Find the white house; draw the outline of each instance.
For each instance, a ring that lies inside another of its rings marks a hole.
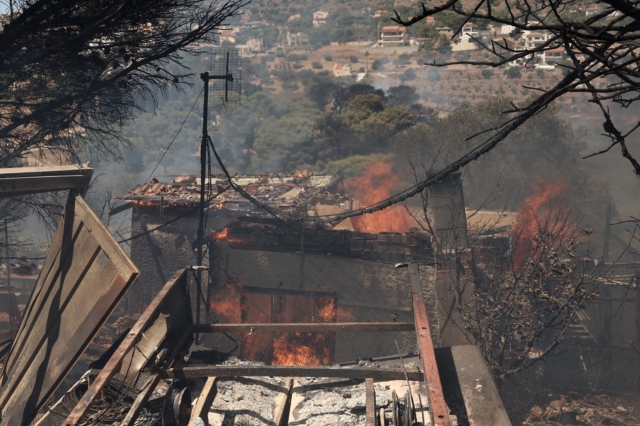
[[[350,76],[351,76],[353,72],[350,64],[348,64],[336,63],[333,68],[333,73],[335,77]]]
[[[402,26],[384,26],[381,31],[379,43],[383,47],[403,46],[408,44],[408,37],[406,28]]]
[[[321,25],[326,24],[326,20],[328,16],[328,12],[320,11],[318,11],[313,13],[313,26],[317,26]]]

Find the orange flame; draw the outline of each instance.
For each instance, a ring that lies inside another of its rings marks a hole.
[[[239,285],[239,281],[228,278],[224,278],[222,285],[216,288],[209,298],[209,303],[210,311],[216,314],[224,317],[231,322],[236,323],[241,323],[243,292]]]
[[[274,342],[271,361],[271,365],[294,365],[317,366],[330,364],[332,360],[333,346],[333,335],[330,333],[283,333],[279,334]],[[338,311],[335,298],[331,296],[329,296],[315,300],[315,314],[313,318],[313,322],[335,322],[338,315]]]
[[[344,182],[346,189],[354,193],[355,197],[360,201],[361,205],[366,206],[372,205],[385,199],[393,194],[392,190],[400,181],[398,174],[393,172],[391,165],[384,161],[379,161],[369,165],[362,175]],[[409,231],[411,226],[411,218],[401,206],[395,205],[374,213],[352,218],[352,223],[356,231],[369,233],[392,232],[404,233]]]
[[[247,243],[247,241],[237,238],[230,237],[229,234],[230,230],[228,226],[214,233],[213,238],[214,241],[225,241],[231,244],[243,244]]]
[[[178,183],[185,181],[189,179],[189,175],[187,174],[183,174],[185,175],[180,176],[175,179],[175,182]]]
[[[533,182],[535,193],[529,197],[519,206],[515,225],[512,230],[512,234],[517,240],[516,244],[513,251],[512,259],[514,268],[518,269],[529,255],[532,245],[532,241],[538,231],[538,227],[542,215],[541,208],[551,200],[559,195],[564,188],[564,184],[560,181],[555,182],[541,181]]]
[[[215,233],[213,237],[213,240],[216,241],[227,240],[229,229],[230,228],[226,227],[216,232]]]

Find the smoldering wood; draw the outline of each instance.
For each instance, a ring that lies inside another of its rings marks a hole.
[[[202,366],[168,369],[163,372],[163,379],[185,379],[207,377],[255,377],[266,376],[271,377],[275,376],[284,377],[315,377],[361,379],[371,378],[377,381],[405,380],[407,376],[412,381],[424,381],[425,377],[421,371],[406,371],[406,377],[403,369],[389,369],[358,367],[341,368],[323,367],[273,366],[262,365],[242,366],[210,365]]]

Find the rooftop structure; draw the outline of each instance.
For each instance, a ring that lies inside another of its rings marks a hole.
[[[320,174],[300,172],[293,174],[269,174],[245,176],[239,174],[233,178],[234,182],[259,201],[294,216],[314,216],[318,204],[329,204],[341,207],[342,211],[350,209],[351,198],[328,192],[336,182],[337,176],[330,174]],[[137,185],[118,199],[129,201],[137,214],[149,214],[167,216],[185,215],[194,217],[198,215],[197,210],[190,215],[189,211],[199,206],[200,196],[200,178],[185,175],[170,182],[161,182],[155,179],[145,185]],[[214,175],[207,184],[205,197],[210,200],[208,209],[215,210],[224,209],[250,216],[263,216],[266,214],[233,190],[225,190],[228,186],[227,178],[223,175]]]
[[[407,45],[408,41],[408,37],[406,28],[402,26],[384,26],[381,30],[379,44],[383,47],[403,46]]]

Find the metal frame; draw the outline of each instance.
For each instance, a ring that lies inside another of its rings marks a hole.
[[[153,334],[160,335],[161,340],[168,339],[167,337],[172,330],[167,325],[162,329],[168,317],[163,311],[176,299],[176,292],[180,291],[187,292],[187,268],[182,268],[175,273],[144,312],[114,353],[65,421],[64,425],[78,425],[100,393],[101,391],[113,376],[120,371],[126,359],[131,359],[130,363],[125,363],[129,365],[134,365],[134,356],[143,350],[136,345],[145,343],[154,337],[149,332],[156,324],[160,324],[161,332]],[[168,342],[168,351],[173,352],[167,355],[165,359],[169,365],[176,359],[187,342],[184,337],[189,335],[187,326],[184,331],[180,330],[173,335],[180,343],[174,345]],[[146,398],[142,397],[134,406],[127,417],[127,421],[132,425],[137,415],[136,406],[141,407],[152,392],[159,380],[159,376],[148,382],[149,386],[145,385],[142,392],[147,394]],[[185,313],[191,322],[190,303]],[[143,361],[148,361],[148,356],[142,354]],[[153,353],[161,348],[153,346]],[[176,308],[184,308],[182,305]],[[188,297],[184,300],[189,301]],[[125,366],[127,371],[130,369]]]
[[[133,425],[144,405],[161,379],[175,380],[206,377],[207,381],[191,417],[191,424],[195,417],[204,416],[216,397],[217,383],[221,378],[240,377],[279,376],[290,380],[294,377],[315,377],[360,379],[365,380],[367,401],[367,424],[375,425],[375,381],[407,380],[424,382],[427,386],[432,424],[438,426],[449,426],[449,416],[438,371],[417,265],[412,263],[409,267],[409,275],[411,282],[414,317],[414,323],[403,322],[288,323],[244,324],[189,324],[179,336],[174,334],[172,343],[177,342],[174,346],[181,348],[198,333],[318,332],[386,332],[415,331],[422,367],[418,371],[394,368],[328,367],[252,365],[235,366],[219,365],[185,366],[174,362],[179,358],[177,351],[166,358],[166,366],[173,362],[173,368],[161,368],[144,383],[122,425]],[[186,286],[186,269],[180,269],[156,297],[121,344],[66,420],[63,425],[77,425],[100,392],[122,365],[126,355],[140,340],[143,333],[147,333],[162,304],[178,304],[171,296],[173,290],[181,285]]]

